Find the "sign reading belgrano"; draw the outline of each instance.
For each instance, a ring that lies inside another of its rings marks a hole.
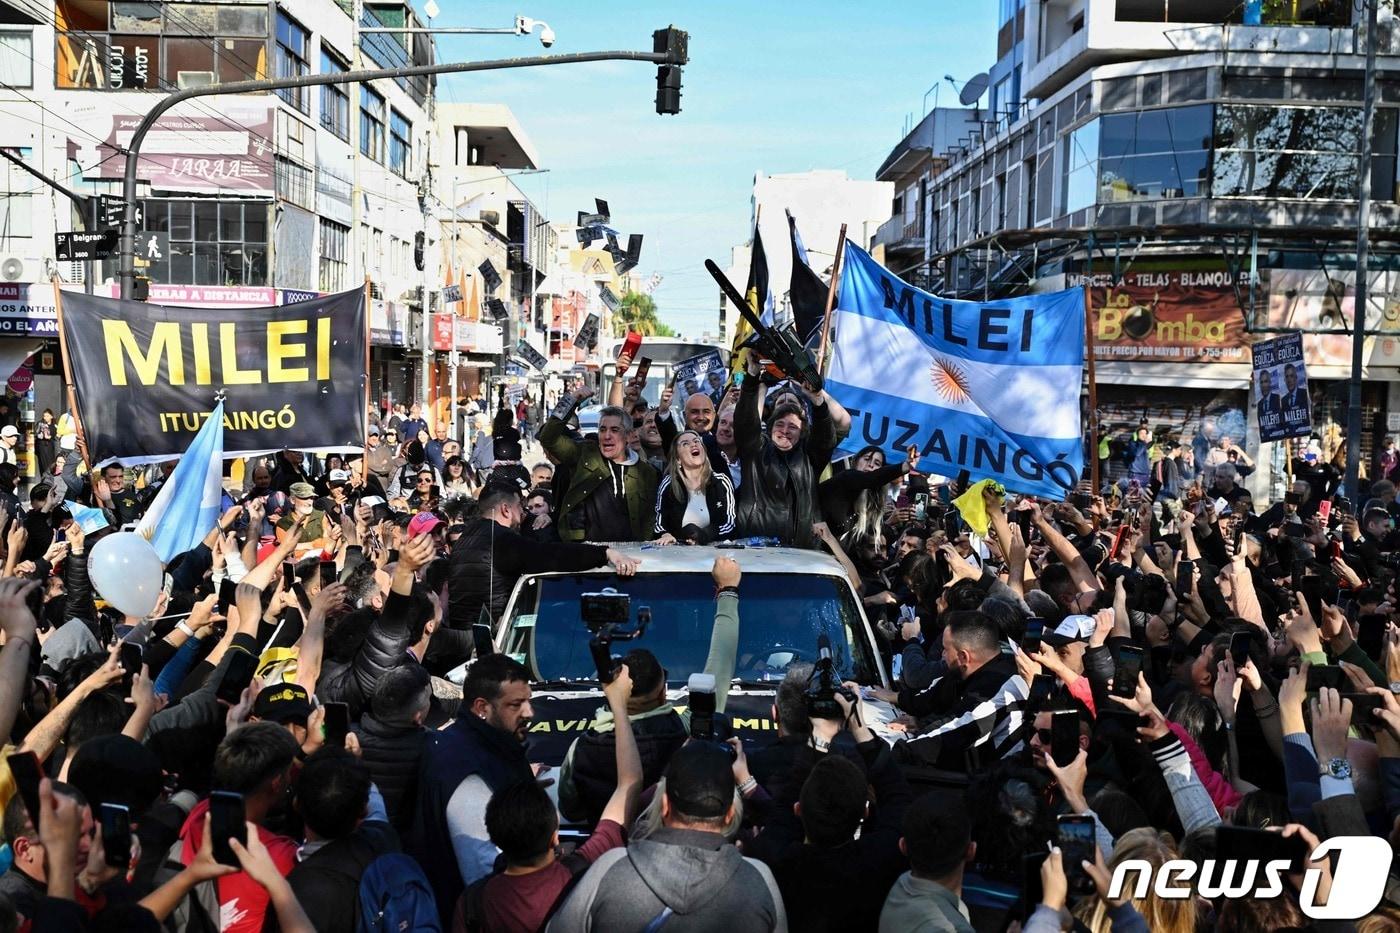
[[[993,478],[1015,492],[1060,499],[1084,473],[1080,402],[1085,339],[1084,294],[1081,288],[983,303],[945,299],[926,293],[898,279],[860,248],[847,243],[834,322],[836,353],[826,389],[851,413],[852,429],[839,448],[852,455],[866,445],[877,445],[897,460],[911,444],[921,450],[923,469],[950,477],[966,469],[973,479]]]
[[[226,391],[224,452],[227,458],[273,452],[285,448],[308,451],[342,450],[362,447],[365,427],[366,312],[363,288],[290,305],[236,309],[176,307],[62,292],[61,318],[67,358],[74,380],[78,411],[91,462],[151,463],[176,457],[186,450],[209,413],[216,393]]]

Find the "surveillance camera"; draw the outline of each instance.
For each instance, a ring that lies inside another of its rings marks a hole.
[[[554,31],[548,26],[544,26],[541,30],[539,38],[543,47],[548,48],[554,44],[555,38]]]

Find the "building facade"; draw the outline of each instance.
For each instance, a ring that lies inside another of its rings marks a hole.
[[[1255,431],[1250,405],[1250,343],[1287,329],[1304,330],[1316,430],[1327,440],[1329,424],[1344,423],[1350,352],[1359,182],[1369,174],[1374,195],[1367,326],[1364,454],[1400,425],[1400,247],[1394,235],[1398,215],[1396,150],[1400,92],[1400,32],[1386,9],[1377,37],[1379,102],[1372,139],[1362,139],[1363,71],[1367,37],[1353,5],[1329,0],[1233,5],[1157,0],[1003,0],[991,106],[958,140],[927,155],[947,161],[932,175],[919,219],[927,233],[921,257],[906,247],[910,277],[949,297],[986,298],[1086,284],[1093,316],[1101,415],[1109,431],[1122,434],[1144,419],[1203,448],[1225,434],[1242,443]],[[1257,471],[1262,491],[1277,489],[1283,451],[1263,450],[1279,472]],[[886,162],[895,170],[919,144],[907,137]],[[1018,86],[1025,99],[1007,97]]]

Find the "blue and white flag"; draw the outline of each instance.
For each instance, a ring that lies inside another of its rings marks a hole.
[[[161,488],[136,530],[150,541],[163,563],[199,544],[219,519],[223,492],[222,473],[224,430],[224,404],[219,401],[198,432],[190,446],[180,458],[174,471]]]
[[[99,508],[88,507],[71,500],[66,500],[63,505],[86,536],[111,526],[103,510]]]
[[[1079,481],[1084,466],[1080,400],[1085,338],[1083,288],[983,303],[945,299],[923,292],[897,278],[860,248],[847,243],[834,321],[836,351],[826,389],[852,414],[852,429],[839,448],[851,455],[868,444],[882,447],[891,461],[900,460],[910,444],[921,449],[920,469],[950,477],[966,469],[973,479],[993,478],[1012,491],[1058,499]]]

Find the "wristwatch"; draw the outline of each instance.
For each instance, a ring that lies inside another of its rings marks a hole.
[[[1328,760],[1325,765],[1320,766],[1320,775],[1326,775],[1341,780],[1350,780],[1353,776],[1352,768],[1347,758],[1333,757]]]

